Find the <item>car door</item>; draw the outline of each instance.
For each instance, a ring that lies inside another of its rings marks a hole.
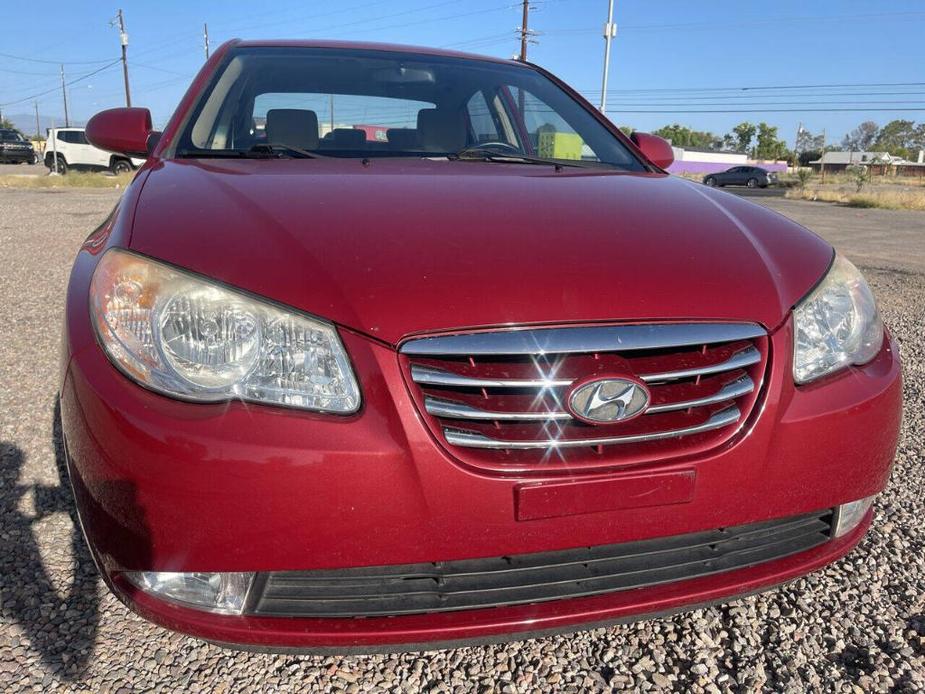
[[[110,160],[110,153],[95,147],[89,143],[83,130],[75,131],[77,145],[80,149],[80,156],[87,164],[98,167],[108,167]]]
[[[719,184],[724,185],[732,184],[736,182],[737,170],[741,167],[733,167],[722,172],[715,174],[715,178]]]

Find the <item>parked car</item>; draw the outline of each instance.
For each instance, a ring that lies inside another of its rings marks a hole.
[[[35,159],[35,152],[32,143],[25,138],[22,134],[15,130],[11,129],[0,129],[0,163],[34,163]]]
[[[735,166],[723,172],[709,174],[703,178],[703,183],[709,186],[744,185],[750,188],[764,188],[777,183],[777,174],[766,170],[760,167],[748,166]]]
[[[108,170],[115,174],[131,172],[145,162],[141,157],[133,157],[121,152],[107,152],[89,143],[83,128],[70,127],[62,128],[48,129],[44,157],[44,164],[51,171],[55,170],[55,157],[57,157],[57,173],[66,174],[70,169],[79,170]]]
[[[408,649],[541,634],[645,617],[764,590],[819,568],[851,551],[872,524],[872,503],[889,478],[901,417],[900,357],[861,272],[822,239],[776,213],[665,173],[673,154],[665,140],[639,132],[628,138],[580,95],[543,69],[524,63],[436,50],[338,42],[231,41],[209,58],[164,133],[154,132],[146,108],[113,109],[95,115],[86,130],[97,148],[149,157],[108,219],[86,240],[74,263],[67,295],[60,405],[64,447],[82,529],[108,587],[133,610],[158,624],[216,642],[265,649]]]

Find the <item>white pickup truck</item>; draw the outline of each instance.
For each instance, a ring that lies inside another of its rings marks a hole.
[[[130,157],[123,154],[115,154],[96,148],[88,142],[83,128],[69,128],[48,129],[44,155],[44,164],[51,171],[55,171],[55,157],[57,157],[57,171],[63,174],[71,169],[98,170],[109,170],[116,174],[130,172],[142,164],[144,160]]]

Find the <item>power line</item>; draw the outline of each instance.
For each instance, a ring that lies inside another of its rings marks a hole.
[[[623,103],[641,103],[648,104],[664,102],[672,102],[683,98],[685,103],[721,99],[725,102],[738,102],[755,103],[755,100],[766,99],[773,99],[794,98],[794,93],[766,94],[752,94],[748,95],[722,94],[691,96],[682,95],[666,96],[629,95],[619,96],[610,91],[609,95],[613,96]],[[803,95],[805,99],[816,99],[834,97],[851,97],[864,98],[884,96],[925,96],[925,91],[917,90],[915,91],[881,91],[865,92],[837,91]],[[801,101],[800,103],[815,103],[813,102]]]
[[[68,82],[63,86],[70,86],[117,65],[122,59],[117,59],[110,63],[91,72],[87,73]],[[54,87],[42,92],[18,99],[2,103],[0,106],[7,106],[33,100],[59,90],[59,86]]]
[[[925,101],[895,100],[865,102],[856,100],[836,100],[832,101],[805,102],[801,101],[777,102],[753,102],[743,105],[749,107],[810,106],[816,106],[820,107],[850,105],[860,107],[871,106],[904,105],[925,105]],[[622,102],[618,101],[613,103],[619,106],[636,107],[651,107],[663,108],[672,106],[683,107],[691,106],[687,102],[665,103],[631,102]],[[718,106],[734,108],[741,104],[719,101],[696,104],[697,107],[706,106]]]
[[[34,72],[28,71],[12,70],[5,68],[0,68],[0,72],[28,76],[53,76],[58,73],[42,72]]]
[[[184,73],[177,71],[168,69],[153,65],[142,63],[138,63],[137,61],[133,61],[133,66],[156,71],[168,74],[187,77],[189,73]]]
[[[5,53],[0,53],[0,57],[4,57],[19,60],[31,62],[58,65],[92,65],[107,62],[106,60],[82,61],[63,61],[33,58],[13,55]]]
[[[723,109],[693,110],[671,109],[666,110],[646,109],[637,109],[633,110],[619,109],[620,114],[632,113],[637,114],[650,113],[673,114],[717,114],[740,113],[796,113],[819,112],[923,112],[925,108],[791,108],[785,109],[764,108],[760,109]]]
[[[795,22],[842,21],[849,21],[857,19],[874,19],[883,18],[918,17],[925,16],[925,12],[919,11],[908,11],[910,12],[878,13],[867,13],[851,15],[823,15],[782,17],[733,22],[717,22],[713,21],[701,22],[637,25],[625,25],[625,29],[640,31],[672,29],[716,28],[721,29]]]
[[[734,91],[815,89],[828,88],[852,88],[925,86],[925,82],[881,82],[877,83],[836,83],[792,85],[779,85],[724,87],[678,87],[608,90],[612,94],[619,93],[623,94],[669,92],[677,93]],[[586,93],[600,93],[600,90],[581,90]]]

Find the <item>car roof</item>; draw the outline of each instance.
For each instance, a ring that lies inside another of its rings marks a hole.
[[[398,44],[328,40],[302,40],[286,39],[246,40],[234,39],[231,43],[236,47],[246,48],[257,47],[281,47],[362,50],[397,52],[412,54],[459,58],[484,61],[526,67],[530,65],[517,60],[498,58],[496,57],[437,48]]]

